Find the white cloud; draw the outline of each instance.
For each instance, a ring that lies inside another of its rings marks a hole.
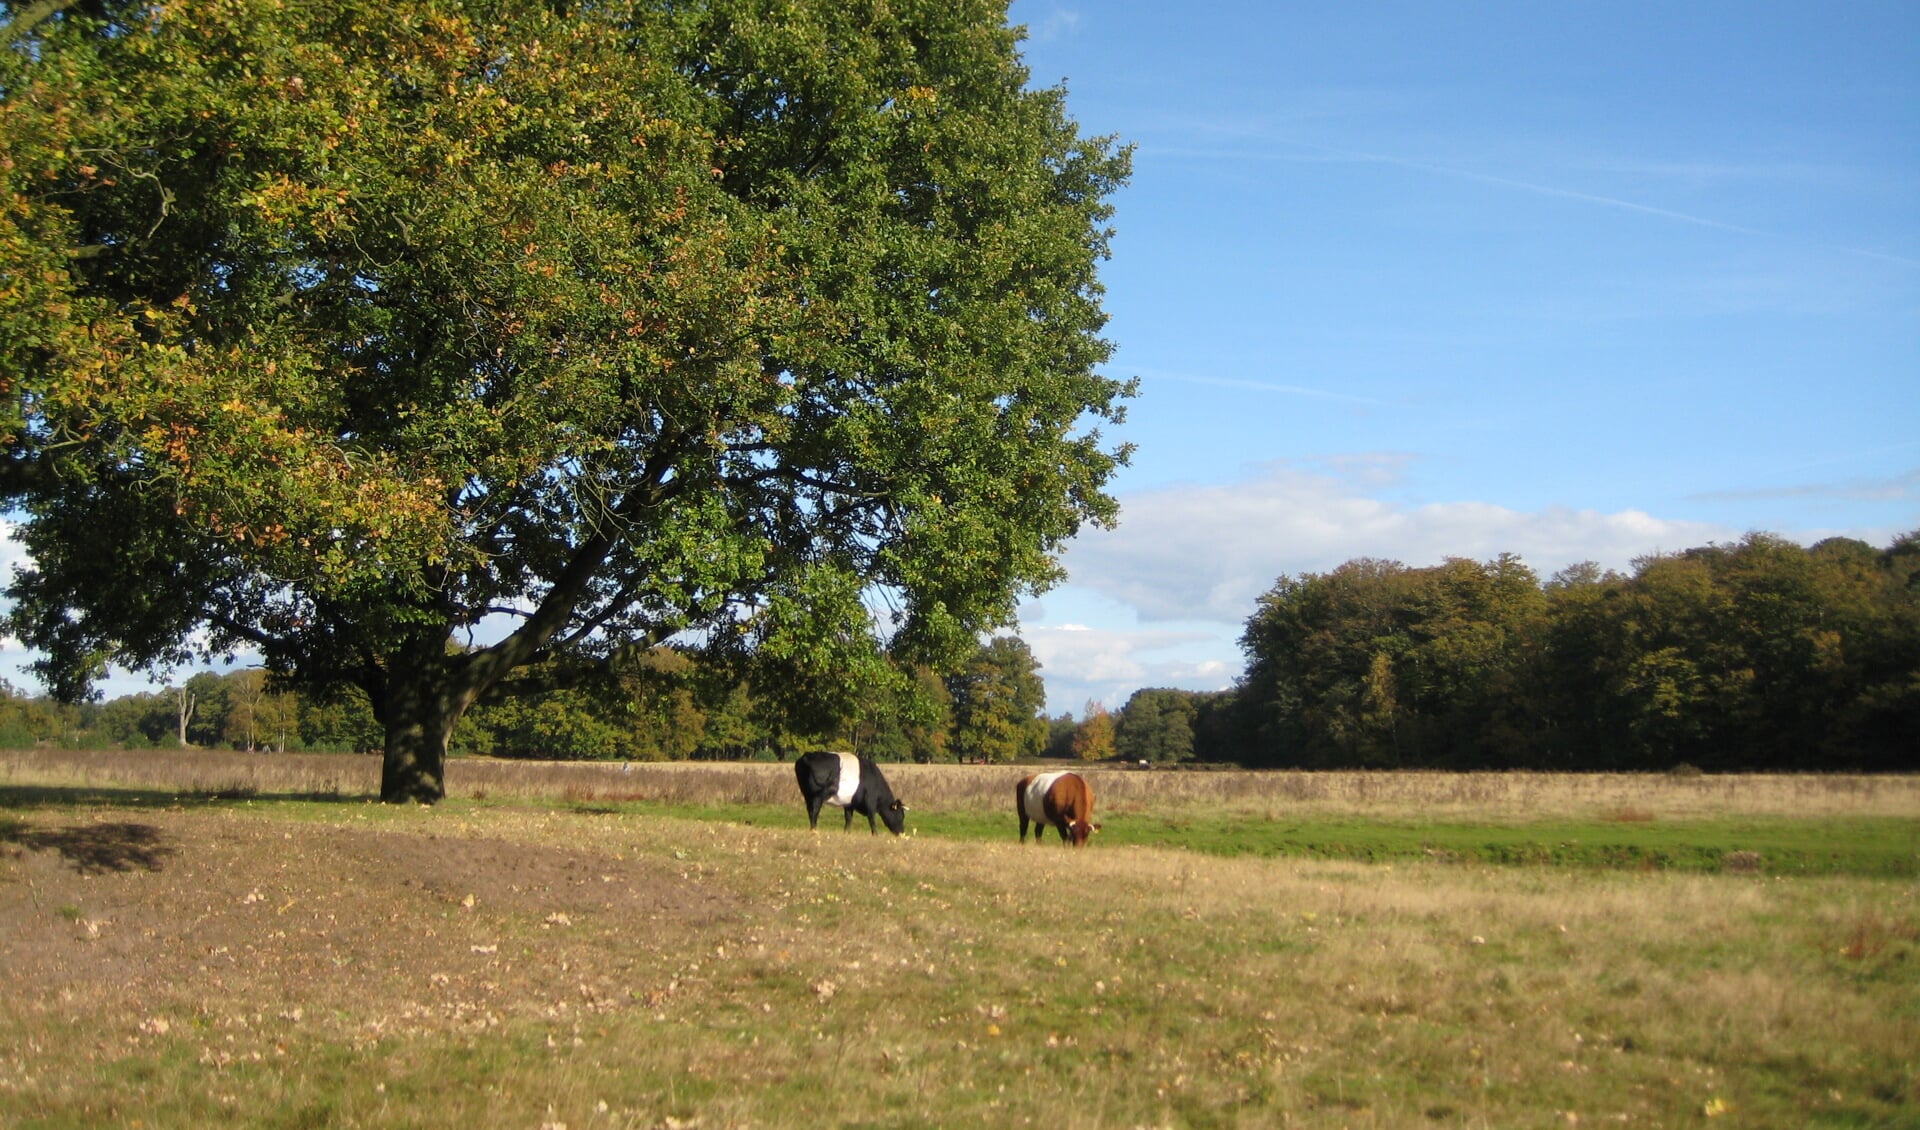
[[[1352,459],[1352,475],[1312,471],[1287,463],[1268,465],[1260,475],[1232,484],[1169,487],[1123,496],[1119,528],[1083,534],[1064,558],[1074,586],[1092,590],[1134,610],[1141,622],[1200,621],[1231,625],[1237,633],[1258,597],[1282,575],[1326,571],[1357,557],[1393,559],[1418,568],[1452,556],[1487,560],[1503,552],[1515,553],[1544,576],[1571,563],[1588,560],[1623,569],[1634,557],[1736,538],[1742,531],[1710,523],[1664,520],[1633,509],[1610,514],[1560,507],[1529,513],[1483,502],[1450,502],[1414,506],[1367,496],[1362,489],[1382,485],[1376,471],[1393,457]]]
[[[1078,32],[1082,17],[1077,9],[1057,7],[1052,7],[1037,18],[1025,18],[1025,5],[1016,15],[1016,22],[1025,22],[1030,43],[1039,44],[1073,36]]]
[[[1058,626],[1023,626],[1021,636],[1041,665],[1051,713],[1072,712],[1078,716],[1089,699],[1117,709],[1133,691],[1143,687],[1177,687],[1196,690],[1226,689],[1239,674],[1239,660],[1218,653],[1223,644],[1231,654],[1235,646],[1214,630],[1124,630],[1074,624]]]

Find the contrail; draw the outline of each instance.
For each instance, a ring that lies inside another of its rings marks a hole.
[[[1514,190],[1578,201],[1648,215],[1696,226],[1771,239],[1788,238],[1772,232],[1618,198],[1492,175],[1460,168],[1380,154],[1346,150],[1289,140],[1284,143],[1322,154],[1327,160],[1357,163],[1373,163],[1406,168],[1435,175],[1480,182]],[[1145,151],[1179,157],[1300,162],[1299,155],[1239,151],[1157,148]],[[1841,245],[1816,244],[1833,251],[1886,261],[1909,267],[1920,267],[1920,260],[1900,255]]]
[[[1146,369],[1141,369],[1140,375],[1153,379],[1174,381],[1339,401],[1373,407],[1391,407],[1390,403],[1376,399],[1302,386],[1237,378],[1214,377]]]

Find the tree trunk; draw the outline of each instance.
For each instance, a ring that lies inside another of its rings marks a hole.
[[[584,544],[532,616],[506,639],[490,647],[458,655],[448,654],[449,630],[415,638],[387,658],[384,686],[363,685],[374,705],[375,716],[386,732],[381,794],[384,803],[433,803],[443,798],[445,761],[451,732],[470,705],[514,669],[531,661],[538,649],[557,632],[612,545],[612,535],[602,533]]]
[[[443,669],[388,686],[376,714],[385,731],[381,800],[387,803],[435,803],[445,796],[444,776],[447,751],[451,732],[474,695],[463,692],[453,674]]]
[[[187,729],[194,712],[197,696],[183,687],[176,692],[178,745],[183,749],[187,747]]]

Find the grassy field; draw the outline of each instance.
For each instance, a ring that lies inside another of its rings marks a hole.
[[[889,766],[915,835],[809,834],[788,766],[453,764],[450,800],[431,810],[367,804],[378,766],[367,758],[0,753],[0,1124],[12,1126],[1044,1126],[1920,1126],[1920,783],[1911,778],[1669,778],[1411,774],[1092,773],[1105,830],[1082,852],[1016,843],[1011,769]]]

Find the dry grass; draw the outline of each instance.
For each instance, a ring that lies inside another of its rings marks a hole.
[[[1097,766],[1085,768],[1103,813],[1193,811],[1271,819],[1406,816],[1497,822],[1568,818],[1634,823],[1739,816],[1920,817],[1920,777],[1840,774],[1662,775],[1518,773],[1219,771],[1139,771]],[[365,755],[249,754],[214,751],[160,752],[36,751],[0,753],[0,785],[58,784],[121,789],[154,789],[201,795],[368,796],[378,791],[379,758]],[[447,766],[449,798],[560,797],[579,803],[641,801],[704,805],[790,805],[796,797],[791,765],[784,763],[585,763],[459,759]],[[1027,770],[1013,767],[902,764],[883,767],[896,793],[916,808],[934,812],[998,812],[1010,806],[1013,783]]]
[[[264,803],[128,810],[96,806],[15,809],[12,858],[0,850],[0,910],[33,935],[0,993],[0,1119],[53,1126],[234,1125],[609,1127],[922,1126],[1677,1126],[1725,1113],[1731,1125],[1910,1124],[1920,1101],[1920,888],[1905,882],[1208,858],[1154,848],[1064,851],[710,823],[577,809],[478,806],[457,799],[435,809]],[[152,829],[147,866],[82,874],[39,845],[88,844],[132,820]]]

